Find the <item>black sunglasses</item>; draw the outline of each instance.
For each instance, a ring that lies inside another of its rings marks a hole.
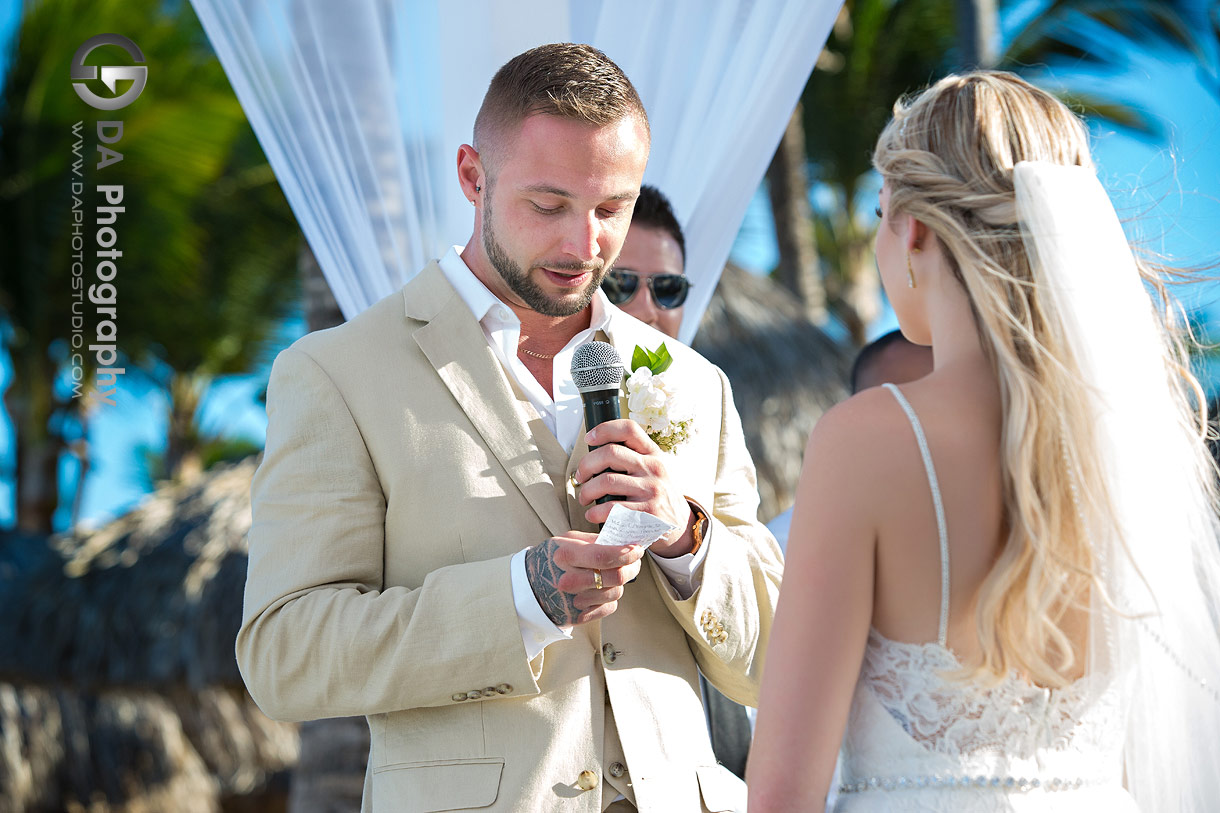
[[[667,310],[678,308],[684,304],[692,284],[684,275],[670,274],[658,274],[644,278],[656,304],[659,308]],[[641,276],[634,272],[624,270],[612,269],[606,275],[600,286],[612,304],[620,306],[630,301],[640,288]]]

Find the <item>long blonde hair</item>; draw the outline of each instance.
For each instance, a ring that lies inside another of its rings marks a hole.
[[[976,619],[982,660],[969,675],[998,681],[1013,671],[1042,686],[1065,686],[1083,654],[1067,632],[1069,615],[1089,608],[1094,590],[1101,590],[1090,533],[1120,533],[1110,521],[1112,500],[1100,471],[1102,457],[1080,368],[1064,339],[1062,316],[1042,294],[1022,238],[1013,183],[1013,167],[1023,160],[1092,167],[1087,134],[1082,122],[1055,97],[1006,72],[982,71],[946,77],[912,99],[899,101],[875,148],[873,163],[890,188],[889,218],[907,214],[924,223],[941,242],[951,269],[969,296],[981,342],[994,367],[1001,388],[1004,542],[1000,555],[981,588]],[[1161,270],[1137,258],[1137,266],[1154,293],[1163,328],[1165,365],[1189,421],[1198,385],[1189,371],[1172,301],[1167,295]]]

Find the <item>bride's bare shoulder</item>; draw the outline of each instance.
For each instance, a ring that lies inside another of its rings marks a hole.
[[[810,438],[811,444],[864,451],[875,448],[907,424],[896,398],[882,386],[864,390],[839,403],[823,414],[816,423]]]
[[[789,553],[801,547],[818,551],[819,562],[832,551],[854,551],[853,555],[871,557],[878,528],[885,515],[881,499],[901,484],[893,461],[894,449],[906,419],[893,395],[881,388],[862,391],[827,411],[816,423],[806,448],[802,472],[797,488],[793,524],[794,531],[789,541]]]
[[[872,491],[891,475],[893,450],[910,428],[907,420],[894,396],[881,386],[861,391],[827,411],[815,425],[806,448],[804,466],[808,475],[822,471],[839,480],[840,486],[849,487],[854,483],[862,484]]]

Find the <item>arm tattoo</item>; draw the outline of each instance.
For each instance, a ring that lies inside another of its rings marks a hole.
[[[574,625],[580,612],[574,605],[574,595],[562,591],[557,584],[565,571],[556,564],[553,558],[558,545],[552,538],[529,549],[526,554],[525,563],[527,577],[537,601],[550,620],[558,626]]]

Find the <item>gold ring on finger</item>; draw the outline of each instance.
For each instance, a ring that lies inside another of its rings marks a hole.
[[[596,590],[602,590],[603,588],[602,576],[601,575],[600,570],[594,569],[594,586]]]

